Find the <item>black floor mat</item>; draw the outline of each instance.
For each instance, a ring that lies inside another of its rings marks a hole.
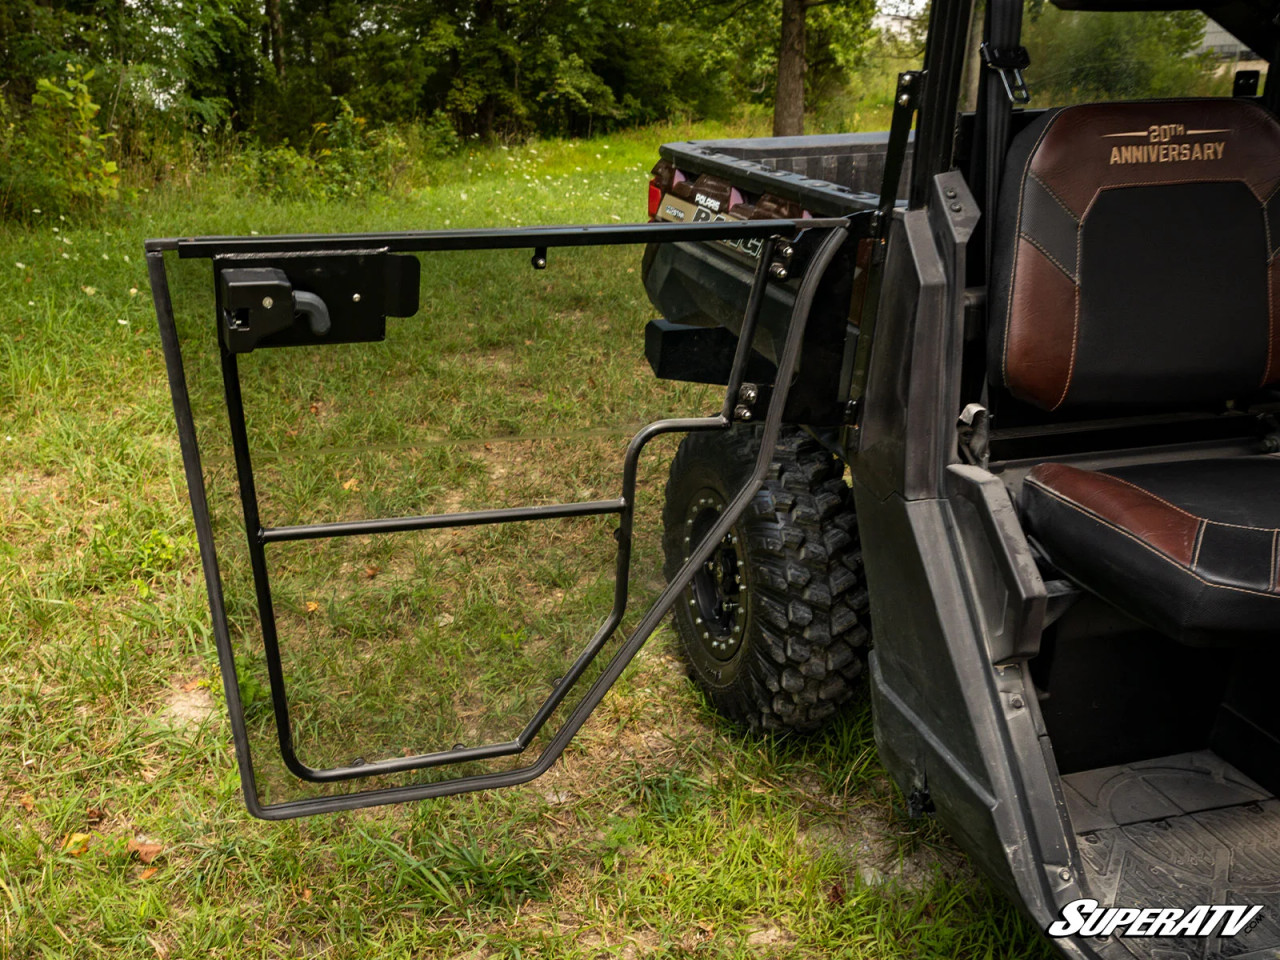
[[[1104,906],[1190,908],[1201,903],[1263,905],[1253,927],[1231,938],[1112,938],[1092,941],[1100,956],[1122,960],[1133,957],[1155,960],[1280,960],[1280,801],[1211,752],[1204,751],[1064,776],[1064,791],[1092,896]]]

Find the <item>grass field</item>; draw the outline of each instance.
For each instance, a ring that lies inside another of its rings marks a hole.
[[[157,190],[92,225],[48,219],[0,235],[0,957],[717,957],[1033,957],[1044,953],[1035,933],[969,866],[931,822],[908,820],[876,760],[865,704],[812,741],[745,738],[716,720],[684,677],[664,630],[654,637],[553,771],[525,788],[276,824],[249,819],[243,808],[141,246],[143,238],[175,234],[328,231],[642,220],[646,175],[660,140],[725,132],[663,128],[594,141],[486,149],[440,166],[429,184],[325,206],[270,202],[219,173]],[[260,352],[242,359],[265,518],[274,524],[616,496],[621,448],[637,423],[669,413],[707,413],[715,401],[705,389],[655,381],[643,360],[641,333],[650,311],[638,281],[639,250],[553,253],[549,271],[529,271],[526,252],[426,261],[420,314],[391,324],[387,343]],[[609,523],[559,520],[545,525],[284,545],[270,555],[300,755],[314,766],[507,736],[605,612],[613,582]],[[265,800],[301,795],[272,759],[261,656],[213,363],[207,265],[174,264],[175,284],[252,732]],[[657,530],[669,442],[644,459],[631,623],[660,586]]]

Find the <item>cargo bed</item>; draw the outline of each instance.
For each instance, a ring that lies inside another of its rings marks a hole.
[[[813,216],[835,216],[875,208],[883,178],[888,132],[875,132],[793,137],[685,141],[663,144],[659,150],[661,157],[694,174],[708,174],[724,178],[744,192],[774,195],[798,203]],[[910,159],[909,155],[902,180],[909,182]]]

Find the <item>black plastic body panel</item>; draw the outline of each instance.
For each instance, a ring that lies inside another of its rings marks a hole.
[[[1085,895],[1056,767],[1027,661],[1038,649],[1048,594],[1002,481],[981,468],[960,465],[956,442],[964,339],[966,255],[978,214],[962,177],[951,171],[935,178],[927,207],[897,214],[888,241],[883,290],[860,426],[847,440],[875,630],[870,674],[876,738],[882,761],[905,794],[927,794],[939,818],[971,857],[1043,929],[1056,918],[1061,905]],[[1055,945],[1066,956],[1092,956],[1088,945],[1066,940]]]

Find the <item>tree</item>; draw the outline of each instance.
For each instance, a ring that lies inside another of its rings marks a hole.
[[[1026,74],[1037,106],[1063,105],[1090,101],[1217,94],[1211,56],[1194,54],[1205,31],[1206,15],[1195,10],[1123,12],[1062,11],[1042,1],[1031,4],[1023,32],[1023,42],[1030,53],[1032,65]]]
[[[806,9],[810,4],[804,0],[782,0],[781,15],[781,33],[777,63],[777,76],[773,123],[773,136],[795,136],[803,134],[804,126],[805,88],[804,78],[807,67],[806,54]]]

